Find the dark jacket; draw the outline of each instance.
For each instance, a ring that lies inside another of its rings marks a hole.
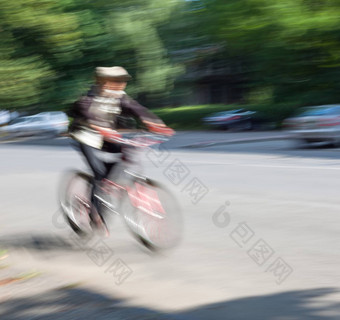
[[[76,139],[84,143],[85,139],[79,139],[79,130],[91,132],[92,137],[96,134],[90,127],[91,124],[107,128],[118,129],[119,122],[119,118],[126,117],[131,117],[136,118],[142,121],[149,121],[155,123],[163,124],[162,120],[160,119],[146,108],[141,105],[136,101],[132,99],[124,93],[119,92],[111,98],[107,98],[96,95],[96,88],[94,87],[87,95],[82,97],[74,103],[71,115],[74,119],[72,124],[69,130],[71,135]],[[98,145],[95,142],[94,145]]]
[[[111,113],[97,112],[96,107],[93,107],[93,103],[96,98],[93,88],[87,95],[82,97],[77,101],[74,104],[73,108],[74,126],[92,124],[104,127],[115,129],[117,128],[117,121],[113,121]],[[131,117],[136,118],[142,121],[148,121],[161,124],[163,123],[161,119],[151,112],[145,107],[141,105],[136,101],[131,98],[128,95],[124,94],[121,96],[117,96],[116,101],[117,105],[120,110],[116,110],[116,116],[127,117]]]

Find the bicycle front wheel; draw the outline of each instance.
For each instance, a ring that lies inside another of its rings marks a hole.
[[[170,191],[160,184],[151,180],[136,179],[127,190],[127,194],[122,203],[121,211],[125,222],[132,233],[147,247],[152,250],[160,250],[172,248],[179,244],[182,234],[182,217],[180,207],[177,201]]]

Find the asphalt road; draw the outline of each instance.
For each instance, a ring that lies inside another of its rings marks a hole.
[[[279,140],[214,146],[202,149],[184,149],[180,147],[193,141],[225,140],[223,133],[182,133],[159,152],[151,152],[144,156],[145,170],[147,174],[168,185],[180,201],[184,216],[185,234],[181,245],[176,250],[154,255],[142,247],[131,237],[119,219],[113,219],[110,239],[95,239],[84,245],[78,243],[60,217],[57,200],[57,190],[63,171],[69,168],[85,168],[82,158],[68,144],[67,140],[28,142],[1,145],[0,226],[0,245],[9,248],[9,256],[5,261],[11,266],[0,271],[4,273],[39,271],[40,275],[28,280],[0,287],[0,319],[78,319],[85,316],[100,319],[290,319],[339,319],[340,258],[338,244],[340,240],[339,228],[340,216],[340,149],[320,148],[296,149],[291,141]],[[106,259],[95,257],[93,252],[99,245],[109,249]],[[169,174],[173,161],[180,164],[184,173],[177,175]],[[120,273],[109,272],[118,263],[122,266]],[[189,188],[194,178],[200,185],[195,188]],[[242,133],[231,138],[247,137]]]

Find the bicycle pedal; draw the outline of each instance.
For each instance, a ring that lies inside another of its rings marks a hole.
[[[109,237],[110,233],[106,225],[102,220],[98,221],[93,221],[93,219],[90,223],[90,225],[92,229],[93,230],[100,235],[105,237]]]

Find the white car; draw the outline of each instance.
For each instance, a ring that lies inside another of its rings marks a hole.
[[[0,126],[3,125],[7,124],[10,120],[11,119],[10,112],[6,110],[0,110]]]
[[[305,143],[322,142],[327,142],[336,145],[340,145],[340,105],[323,105],[325,106],[320,106],[304,108],[295,116],[287,119],[283,122],[283,126],[291,132],[293,138],[304,141]]]
[[[69,123],[68,118],[66,114],[62,112],[44,112],[31,116],[19,117],[10,122],[7,126],[1,127],[1,131],[11,136],[23,136],[45,134],[50,134],[56,136],[60,135],[62,133],[67,132]]]

